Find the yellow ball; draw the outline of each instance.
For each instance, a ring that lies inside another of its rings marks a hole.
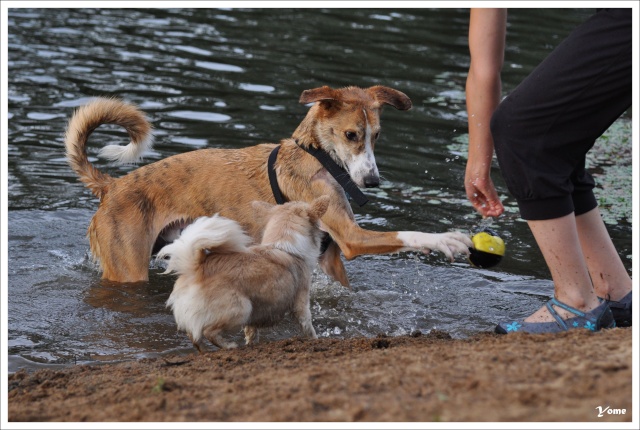
[[[475,234],[471,239],[475,247],[470,249],[469,261],[473,266],[481,268],[488,268],[497,265],[501,260],[505,253],[505,245],[503,239],[493,230],[486,228]]]

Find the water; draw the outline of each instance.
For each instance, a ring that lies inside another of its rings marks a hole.
[[[385,84],[409,94],[415,107],[407,112],[383,111],[383,134],[376,150],[378,165],[385,179],[380,189],[366,191],[371,203],[355,209],[359,223],[367,229],[437,231],[453,229],[468,231],[484,223],[466,200],[463,187],[466,133],[464,86],[468,62],[466,40],[468,10],[364,9],[257,10],[253,9],[14,9],[9,11],[8,172],[8,338],[9,370],[101,361],[111,361],[193,351],[185,335],[176,332],[173,318],[164,305],[175,279],[152,267],[149,283],[126,286],[103,282],[88,253],[86,229],[98,203],[66,165],[62,136],[71,111],[96,95],[114,95],[141,105],[156,128],[156,146],[147,161],[205,147],[237,148],[289,137],[307,110],[296,102],[302,90],[323,86]],[[314,275],[311,310],[318,335],[334,337],[397,335],[440,328],[459,338],[490,329],[503,318],[523,317],[539,307],[552,292],[549,273],[497,170],[494,179],[507,207],[507,214],[491,224],[504,235],[508,256],[493,270],[472,269],[463,259],[451,265],[438,255],[365,256],[346,263],[354,291],[330,282],[321,272]],[[592,10],[516,10],[511,13],[504,77],[506,93]],[[132,167],[114,167],[96,158],[97,150],[106,143],[126,143],[122,131],[102,126],[92,137],[88,151],[92,163],[117,177]],[[609,229],[625,263],[631,271],[631,225],[627,215],[614,217]],[[288,321],[260,335],[266,341],[298,334],[296,325]],[[630,184],[622,196],[631,199]]]

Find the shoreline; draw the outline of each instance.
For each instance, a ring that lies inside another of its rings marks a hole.
[[[617,328],[594,333],[582,329],[556,335],[542,335],[481,333],[465,339],[453,339],[446,333],[435,330],[425,335],[390,337],[309,340],[296,338],[264,343],[232,350],[212,350],[202,354],[175,355],[100,365],[81,365],[55,370],[20,371],[8,376],[8,419],[12,422],[32,421],[53,422],[117,421],[122,422],[530,422],[632,422],[632,328]],[[598,415],[598,406],[625,413]]]

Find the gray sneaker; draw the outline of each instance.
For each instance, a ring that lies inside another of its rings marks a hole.
[[[608,303],[613,315],[617,327],[632,327],[632,292],[630,292],[619,301],[608,301]]]

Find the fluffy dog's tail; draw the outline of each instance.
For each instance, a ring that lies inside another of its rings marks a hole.
[[[130,163],[138,161],[144,151],[151,147],[152,143],[151,127],[144,115],[139,109],[132,105],[116,99],[102,98],[96,98],[86,105],[79,108],[70,119],[65,136],[66,153],[68,161],[73,170],[79,175],[81,181],[100,199],[107,193],[109,184],[114,180],[111,176],[96,169],[88,160],[86,149],[87,140],[93,131],[102,124],[114,124],[124,127],[131,138],[131,142],[127,146],[111,145],[105,146],[100,152],[100,156],[121,163]]]
[[[215,215],[211,217],[203,217],[199,218],[185,229],[177,240],[162,248],[157,255],[158,259],[170,258],[165,273],[175,272],[179,275],[194,273],[200,265],[203,253],[222,253],[245,252],[251,241],[250,237],[246,235],[238,223],[225,217]]]

